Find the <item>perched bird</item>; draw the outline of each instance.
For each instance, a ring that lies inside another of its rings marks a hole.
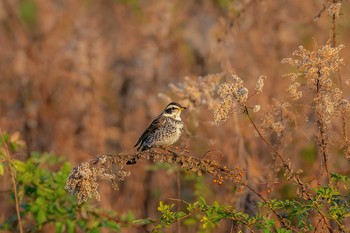
[[[142,151],[146,150],[154,146],[168,146],[173,144],[178,141],[182,134],[184,125],[180,117],[182,111],[187,108],[175,102],[170,102],[166,107],[161,114],[157,117],[153,121],[140,137],[134,147],[138,146],[137,150]]]

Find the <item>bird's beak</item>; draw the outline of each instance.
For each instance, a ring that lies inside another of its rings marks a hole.
[[[180,110],[182,111],[186,109],[186,107],[181,107]]]

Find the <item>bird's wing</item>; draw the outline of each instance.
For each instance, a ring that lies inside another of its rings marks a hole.
[[[153,132],[157,129],[161,127],[161,126],[165,124],[166,120],[166,118],[159,115],[149,126],[144,132],[138,140],[136,144],[133,146],[135,147],[141,143]]]

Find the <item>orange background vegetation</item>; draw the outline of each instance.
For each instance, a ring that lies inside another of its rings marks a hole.
[[[198,1],[192,0],[158,1],[126,0],[122,1],[102,0],[90,1],[2,0],[0,6],[0,128],[11,132],[20,131],[27,144],[27,151],[51,152],[65,157],[74,165],[93,158],[99,154],[130,150],[142,132],[167,103],[158,93],[164,93],[173,97],[172,101],[183,102],[169,90],[168,84],[182,82],[185,76],[195,77],[231,70],[241,77],[250,88],[254,88],[255,82],[260,75],[266,75],[264,92],[251,104],[261,104],[263,109],[274,98],[283,100],[290,80],[281,76],[291,71],[289,66],[280,62],[283,58],[290,57],[300,44],[312,50],[314,43],[324,44],[331,34],[331,18],[324,13],[319,20],[313,20],[323,7],[323,1],[315,0],[278,1],[274,0],[256,1]],[[265,183],[272,161],[270,153],[244,117],[234,118],[219,126],[213,125],[213,112],[198,105],[196,109],[191,108],[182,115],[187,127],[179,145],[190,147],[193,156],[202,156],[208,150],[220,151],[210,156],[229,166],[248,166],[253,181]],[[138,217],[155,216],[158,201],[177,196],[176,173],[146,170],[143,163],[130,167],[131,175],[122,185],[120,191],[114,191],[106,184],[101,186],[102,205],[119,213],[130,211]],[[337,23],[337,43],[347,46],[342,53],[347,65],[350,61],[349,43],[350,39],[349,3],[344,2],[341,16]],[[227,204],[237,203],[237,196],[230,185],[216,186],[208,178],[207,196]],[[193,187],[182,180],[181,199],[191,198]],[[299,150],[295,149],[290,160],[304,170],[309,164],[300,162]],[[308,144],[304,138],[295,138],[295,148],[301,148]],[[340,71],[345,79],[350,72],[350,66],[346,66]],[[242,142],[247,162],[240,161],[241,156]],[[310,167],[318,170],[320,162]]]

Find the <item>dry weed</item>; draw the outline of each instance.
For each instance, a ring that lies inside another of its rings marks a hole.
[[[230,180],[231,181],[239,186],[243,185],[243,177],[244,173],[241,169],[237,167],[230,169],[219,164],[215,161],[207,159],[201,159],[189,156],[189,152],[185,149],[177,150],[173,150],[157,148],[153,148],[139,153],[132,151],[126,153],[103,155],[99,156],[94,160],[83,163],[73,168],[66,182],[66,189],[72,194],[77,195],[78,203],[86,202],[88,198],[96,197],[95,198],[100,201],[100,196],[98,190],[98,179],[103,179],[111,181],[113,188],[117,190],[118,186],[117,182],[124,180],[131,172],[125,171],[124,166],[131,160],[136,159],[139,161],[145,159],[177,165],[183,169],[197,173],[199,176],[206,173],[212,175],[214,183],[221,184],[226,180]]]

